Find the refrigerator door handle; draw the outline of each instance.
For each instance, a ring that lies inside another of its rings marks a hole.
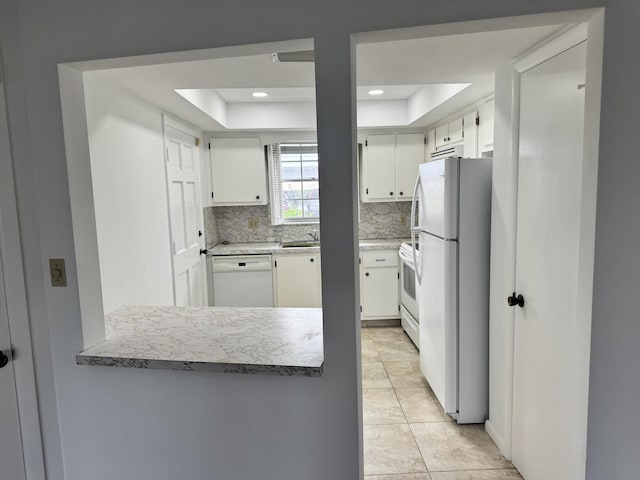
[[[413,260],[414,268],[417,281],[418,285],[420,285],[422,281],[421,261],[416,248],[416,242],[415,240],[417,235],[419,235],[419,232],[413,231],[411,233],[411,239]]]
[[[422,278],[422,272],[416,245],[416,236],[419,235],[420,229],[419,221],[416,217],[418,197],[421,196],[421,176],[418,175],[415,183],[411,208],[411,241],[413,261],[418,284],[421,284]]]
[[[421,193],[421,177],[422,176],[418,175],[415,183],[411,207],[410,222],[410,227],[411,231],[419,231],[420,228],[419,221],[416,217],[418,196],[419,192]]]

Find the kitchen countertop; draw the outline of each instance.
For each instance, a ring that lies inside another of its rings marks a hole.
[[[320,247],[293,247],[283,248],[279,242],[254,242],[252,243],[240,243],[218,244],[208,249],[208,256],[223,255],[239,255],[270,254],[275,253],[279,254],[296,253],[316,253],[320,251]],[[359,244],[361,251],[371,250],[394,249],[398,249],[401,243],[410,240],[407,238],[399,238],[394,239],[360,239]]]
[[[321,308],[193,307],[150,306],[123,306],[105,317],[106,341],[87,349],[76,356],[76,364],[140,368],[233,373],[264,373],[288,376],[297,375],[314,377],[322,375],[324,359]]]

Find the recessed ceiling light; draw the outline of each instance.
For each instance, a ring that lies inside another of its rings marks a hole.
[[[373,89],[368,91],[368,94],[374,96],[380,95],[384,93],[384,91],[380,89]]]
[[[259,91],[255,91],[257,92],[253,92],[252,95],[254,97],[260,98],[267,97],[269,94],[267,92]]]

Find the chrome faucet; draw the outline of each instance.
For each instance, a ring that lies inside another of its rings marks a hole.
[[[312,237],[314,242],[319,242],[319,235],[317,229],[314,229],[313,232],[308,232],[307,234]]]

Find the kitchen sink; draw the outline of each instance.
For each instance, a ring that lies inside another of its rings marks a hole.
[[[284,248],[291,248],[312,247],[318,247],[320,246],[320,242],[314,241],[290,241],[286,242],[281,242],[281,247]]]

